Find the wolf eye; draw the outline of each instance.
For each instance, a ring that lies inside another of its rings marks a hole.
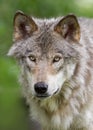
[[[61,57],[59,56],[55,56],[53,60],[53,63],[58,62],[60,61]]]
[[[36,62],[36,60],[35,56],[31,55],[30,57],[29,55],[29,59],[34,62]]]

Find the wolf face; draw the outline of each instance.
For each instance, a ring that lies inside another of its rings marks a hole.
[[[76,49],[79,44],[80,30],[80,28],[76,18],[74,15],[69,15],[65,17],[56,19],[47,20],[43,20],[32,18],[28,16],[21,12],[17,12],[14,18],[14,35],[13,41],[14,39],[14,44],[11,48],[8,54],[9,55],[16,57],[22,69],[22,75],[24,75],[28,85],[28,88],[32,95],[39,98],[44,98],[52,96],[59,93],[64,83],[72,78],[74,74],[79,54],[77,50]]]
[[[28,81],[29,86],[31,89],[32,95],[36,96],[42,98],[40,97],[45,97],[52,96],[52,95],[57,93],[58,92],[59,92],[62,87],[62,86],[65,81],[70,79],[73,74],[75,67],[76,64],[72,62],[73,63],[64,63],[64,58],[63,60],[62,55],[60,53],[56,53],[55,56],[56,56],[55,59],[51,58],[50,59],[48,58],[41,59],[40,57],[39,61],[37,57],[38,63],[33,63],[33,59],[35,62],[35,60],[30,54],[30,60],[29,58],[25,59],[27,69],[26,73]],[[59,60],[59,58],[62,58],[62,59]],[[34,56],[36,56],[35,54]]]

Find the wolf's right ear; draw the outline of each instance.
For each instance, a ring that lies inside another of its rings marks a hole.
[[[33,19],[29,16],[25,15],[23,12],[19,11],[17,12],[16,13],[14,17],[14,29],[13,40],[16,41],[21,40],[28,37],[39,28],[37,26]]]

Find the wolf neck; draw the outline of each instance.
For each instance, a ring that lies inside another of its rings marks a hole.
[[[46,99],[42,101],[37,103],[37,106],[36,103],[33,103],[32,110],[31,109],[32,113],[31,111],[33,117],[35,118],[33,119],[38,119],[38,120],[41,124],[50,128],[54,130],[54,129],[61,130],[67,130],[67,129],[70,125],[72,121],[73,117],[73,110],[71,110],[70,106],[67,101],[65,102],[63,102],[62,95],[61,93],[60,95],[46,100]],[[45,122],[46,120],[46,124]]]

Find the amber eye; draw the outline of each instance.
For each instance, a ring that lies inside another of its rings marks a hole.
[[[31,55],[30,57],[29,55],[29,59],[34,62],[36,62],[36,60],[35,56]]]
[[[55,56],[53,60],[53,63],[58,62],[60,61],[61,57],[59,56]]]

